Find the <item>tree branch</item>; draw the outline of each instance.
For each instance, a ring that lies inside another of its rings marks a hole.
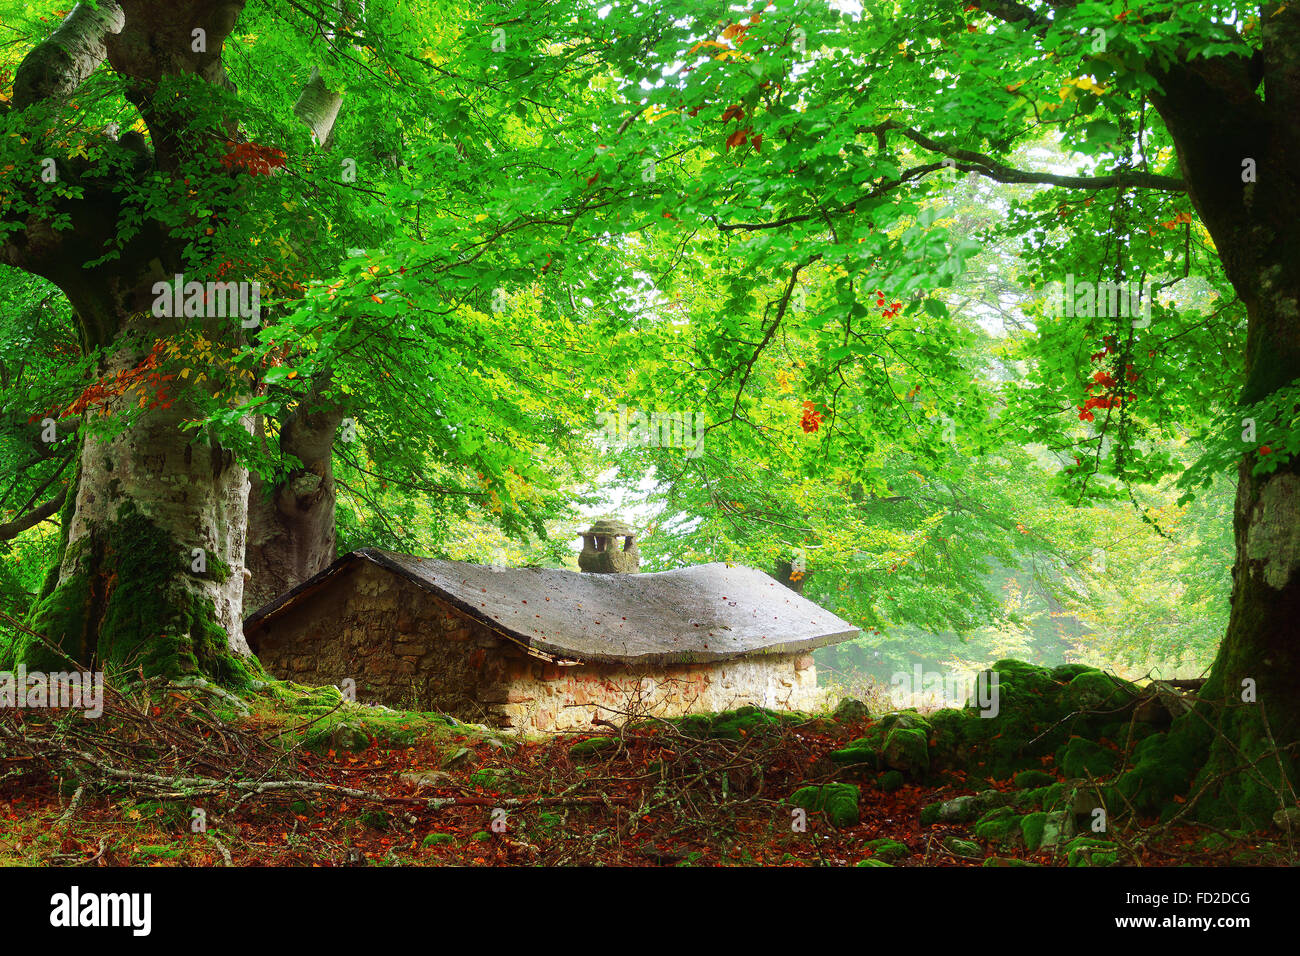
[[[19,66],[14,81],[13,106],[21,110],[43,99],[69,96],[106,58],[105,36],[120,33],[125,23],[125,13],[115,0],[101,0],[97,8],[78,2],[52,35],[30,51]]]
[[[1127,186],[1182,193],[1186,191],[1186,184],[1180,179],[1146,172],[1136,169],[1126,170],[1107,176],[1090,177],[1070,176],[1019,170],[1004,164],[984,154],[942,143],[892,120],[858,131],[863,134],[878,134],[889,131],[896,131],[923,148],[968,164],[965,169],[1002,183],[1015,184],[1026,183],[1052,185],[1066,188],[1098,190]]]
[[[10,540],[57,513],[64,503],[67,492],[66,486],[53,498],[19,518],[4,524],[0,524],[0,541]]]
[[[303,89],[293,109],[295,116],[311,129],[318,146],[325,147],[340,110],[342,102],[341,94],[328,88],[325,84],[318,67],[314,67],[309,81]]]

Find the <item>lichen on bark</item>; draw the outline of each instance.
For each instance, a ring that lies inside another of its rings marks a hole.
[[[1246,540],[1245,557],[1258,570],[1269,587],[1279,591],[1288,584],[1300,559],[1300,478],[1293,474],[1282,473],[1264,483],[1250,517]]]

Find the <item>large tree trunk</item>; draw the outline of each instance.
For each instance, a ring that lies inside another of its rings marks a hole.
[[[245,588],[244,609],[246,615],[326,568],[336,558],[335,509],[335,486],[332,468],[332,444],[343,413],[332,405],[322,405],[315,389],[303,401],[302,406],[281,425],[280,453],[297,458],[302,466],[292,470],[285,481],[271,489],[254,474],[248,504],[248,537],[246,561],[250,576]]]
[[[0,259],[58,284],[75,309],[85,349],[103,349],[99,392],[88,398],[83,420],[118,426],[108,430],[83,429],[78,467],[63,514],[64,538],[57,575],[51,575],[30,620],[37,637],[0,649],[0,665],[17,660],[42,669],[64,670],[68,663],[155,675],[200,671],[224,680],[247,676],[248,650],[241,627],[244,537],[249,486],[246,470],[202,428],[186,431],[181,423],[203,419],[199,390],[225,388],[224,402],[239,397],[216,368],[205,385],[177,379],[160,386],[136,372],[154,344],[186,328],[232,346],[240,336],[239,319],[166,318],[155,314],[153,285],[188,269],[182,253],[188,238],[147,220],[120,249],[115,225],[132,184],[98,174],[80,177],[87,164],[58,162],[59,181],[80,186],[79,195],[24,219],[0,248]],[[191,73],[212,84],[228,85],[221,62],[222,46],[243,6],[240,0],[123,0],[99,5],[98,12],[80,4],[50,39],[33,50],[17,72],[15,109],[49,99],[55,108],[106,57],[151,128],[153,154],[139,137],[124,168],[144,183],[150,174],[174,172],[211,129],[196,129],[182,104],[153,95],[164,77]],[[116,254],[90,269],[83,265],[116,248]],[[33,165],[44,155],[41,142],[32,141]],[[207,38],[201,50],[191,43],[196,29]]]
[[[66,538],[55,587],[33,610],[32,628],[75,661],[116,671],[174,674],[201,671],[227,680],[241,673],[240,659],[250,653],[242,635],[243,567],[249,481],[247,470],[205,433],[183,430],[181,422],[199,416],[193,390],[156,392],[151,385],[142,393],[146,401],[164,400],[118,434],[90,432],[83,437],[74,500],[67,516]],[[120,331],[102,369],[102,381],[138,367],[154,340],[175,332],[173,322],[139,311],[121,316]],[[120,418],[140,402],[141,393],[132,387],[89,410]],[[22,654],[29,664],[58,662],[38,646],[28,646]]]
[[[1236,555],[1229,626],[1202,694],[1202,705],[1174,726],[1163,755],[1154,746],[1124,789],[1129,796],[1164,798],[1182,791],[1195,775],[1200,817],[1234,825],[1265,826],[1279,808],[1295,805],[1300,717],[1300,456],[1267,474],[1254,475],[1264,444],[1280,444],[1283,422],[1258,421],[1258,441],[1244,446],[1234,518]],[[1262,16],[1265,32],[1264,55],[1252,62],[1229,58],[1193,61],[1159,76],[1164,89],[1152,98],[1174,137],[1190,197],[1214,239],[1228,278],[1247,309],[1248,323],[1244,407],[1265,400],[1300,377],[1300,125],[1300,8],[1282,8]],[[1289,423],[1290,408],[1280,418]]]

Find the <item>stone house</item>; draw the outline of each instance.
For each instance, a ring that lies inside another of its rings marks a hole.
[[[586,535],[580,564],[593,572],[535,568],[504,568],[414,557],[371,548],[350,552],[308,581],[258,610],[244,622],[247,641],[271,674],[303,683],[342,685],[351,678],[359,701],[447,713],[459,719],[535,732],[588,728],[597,718],[617,723],[631,715],[715,712],[750,703],[776,709],[808,710],[822,703],[810,650],[857,636],[858,630],[754,568],[716,563],[657,573],[636,574],[635,539],[625,525],[597,523]]]

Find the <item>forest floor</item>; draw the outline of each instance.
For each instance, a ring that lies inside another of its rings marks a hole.
[[[0,865],[303,865],[792,865],[1004,866],[1065,864],[1064,855],[1006,850],[971,837],[969,824],[920,824],[923,806],[989,787],[964,785],[959,774],[944,786],[905,785],[885,793],[868,778],[861,781],[857,824],[834,827],[822,812],[799,813],[787,800],[797,788],[845,779],[828,754],[864,732],[870,722],[814,718],[698,739],[676,722],[645,721],[630,729],[525,740],[438,717],[356,707],[296,713],[269,704],[239,717],[237,731],[185,694],[172,694],[151,717],[164,726],[169,718],[210,749],[186,771],[157,772],[131,782],[108,782],[74,798],[72,785],[32,766],[44,759],[0,748]],[[1126,848],[1120,861],[1130,866],[1269,864],[1286,862],[1266,835],[1233,839],[1199,826],[1160,828],[1146,820],[1110,837]],[[139,737],[128,719],[106,751],[140,753]],[[275,746],[275,773],[248,755],[264,744]],[[235,786],[194,784],[197,763],[209,764],[204,780],[241,781]],[[259,780],[297,781],[283,790],[259,791]],[[245,755],[240,767],[226,766],[212,753]]]

